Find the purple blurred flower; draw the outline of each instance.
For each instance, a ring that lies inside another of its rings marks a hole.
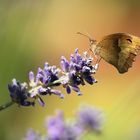
[[[77,121],[77,125],[82,129],[85,131],[86,129],[91,131],[99,133],[100,131],[101,133],[101,129],[103,124],[104,119],[103,115],[101,111],[95,108],[87,107],[89,106],[83,106],[85,107],[81,107],[81,109],[79,111],[78,110],[76,115],[77,119],[76,117]]]
[[[78,139],[80,133],[79,132],[77,128],[73,125],[71,125],[65,122],[64,117],[62,112],[57,112],[57,115],[54,117],[48,119],[46,125],[47,123],[48,140],[77,140],[77,137]]]
[[[10,94],[10,96],[13,102],[15,102],[22,106],[27,106],[34,105],[34,102],[27,101],[28,97],[27,84],[25,83],[21,83],[16,81],[16,79],[13,79],[12,82],[12,84],[9,84],[8,87]]]
[[[35,132],[31,129],[29,129],[26,136],[23,140],[41,140],[41,139],[40,135]]]
[[[101,128],[103,119],[101,116],[102,116],[102,113],[98,110],[97,109],[86,106],[87,107],[82,108],[77,112],[77,116],[75,121],[74,122],[70,121],[67,121],[64,117],[64,115],[62,111],[57,111],[55,116],[47,117],[45,124],[46,128],[46,131],[47,135],[43,135],[42,137],[38,134],[32,130],[29,130],[28,132],[25,140],[42,140],[41,138],[45,138],[43,140],[80,140],[86,136],[87,129],[92,131],[87,131],[92,133],[95,132],[101,132]]]

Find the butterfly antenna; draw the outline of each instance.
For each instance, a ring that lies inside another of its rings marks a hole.
[[[97,58],[96,64],[99,64],[102,59],[102,58],[101,56],[98,60]]]
[[[90,51],[92,51],[92,48],[91,50],[93,43],[94,45],[97,41],[93,39],[88,35],[84,34],[80,32],[78,32],[76,33],[84,36],[88,38],[90,43]]]
[[[84,36],[88,38],[89,39],[91,39],[91,37],[87,35],[80,32],[78,32],[76,33]]]
[[[84,36],[88,38],[90,42],[94,40],[88,35],[84,34],[80,32],[78,32],[76,33]]]

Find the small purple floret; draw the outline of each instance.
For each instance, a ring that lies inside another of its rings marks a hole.
[[[14,80],[13,78],[12,83],[13,84],[9,84],[8,87],[12,101],[17,103],[22,106],[27,106],[34,105],[34,102],[27,101],[28,97],[27,85],[24,83],[17,82],[15,78]]]
[[[81,85],[85,85],[85,81],[90,84],[92,85],[92,84],[96,83],[96,81],[94,77],[92,76],[95,72],[96,71],[95,66],[92,66],[92,62],[93,58],[90,56],[88,57],[86,52],[85,52],[82,57],[78,52],[78,49],[76,49],[74,54],[72,54],[69,61],[63,56],[61,59],[61,65],[62,69],[65,74],[65,78],[62,79],[65,80],[60,83],[63,84],[66,89],[67,93],[70,93],[71,90],[69,88],[73,89],[74,91],[78,93],[79,96],[80,90],[78,86]]]

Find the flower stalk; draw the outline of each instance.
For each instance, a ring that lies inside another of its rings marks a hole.
[[[2,105],[0,105],[0,111],[1,111],[13,105],[15,103],[12,101],[10,101]]]

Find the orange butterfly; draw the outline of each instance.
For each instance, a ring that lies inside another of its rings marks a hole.
[[[137,53],[140,49],[140,38],[129,34],[123,33],[116,33],[105,36],[101,41],[97,42],[97,41],[92,39],[86,35],[83,34],[78,32],[78,34],[81,34],[88,37],[89,38],[91,50],[94,54],[95,55],[100,57],[99,61],[102,58],[107,62],[115,67],[116,67],[119,72],[119,73],[123,73],[127,72],[130,67],[132,67],[132,64],[135,60],[136,55],[137,57]]]

